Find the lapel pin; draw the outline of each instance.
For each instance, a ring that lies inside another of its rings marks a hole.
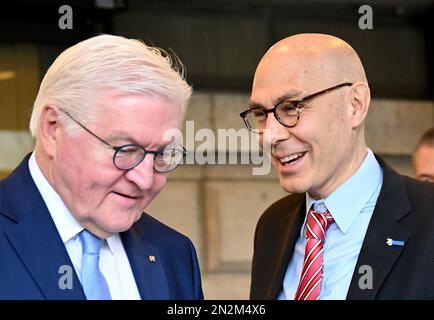
[[[148,255],[149,262],[156,262],[156,260],[155,256],[151,255],[149,257]]]
[[[387,238],[386,244],[389,246],[403,246],[405,245],[405,241],[398,240],[394,240],[390,238]]]

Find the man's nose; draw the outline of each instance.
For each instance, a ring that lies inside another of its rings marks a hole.
[[[128,170],[125,176],[129,180],[137,185],[140,190],[146,190],[150,189],[153,185],[154,179],[154,175],[155,173],[153,168],[154,162],[154,154],[146,154],[146,155],[142,162],[132,169]]]
[[[280,141],[288,139],[290,137],[290,133],[287,127],[284,126],[278,121],[273,113],[269,113],[267,117],[264,129],[264,142],[269,143],[273,146],[277,144]]]

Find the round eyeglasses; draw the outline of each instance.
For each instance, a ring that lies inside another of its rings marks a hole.
[[[299,119],[304,106],[303,104],[312,99],[320,95],[325,94],[333,90],[346,86],[351,86],[353,83],[345,82],[309,95],[299,100],[285,100],[279,103],[273,109],[267,109],[262,106],[254,106],[247,110],[240,113],[240,115],[248,129],[253,133],[260,134],[264,132],[266,124],[266,120],[269,113],[273,113],[278,122],[284,126],[290,128],[295,126]]]
[[[180,145],[176,145],[170,144],[163,149],[165,150],[148,150],[141,146],[136,144],[130,144],[119,146],[114,146],[98,136],[87,128],[67,112],[61,109],[60,110],[81,127],[100,141],[115,151],[113,157],[113,163],[115,167],[121,170],[129,170],[139,165],[145,158],[147,154],[154,154],[153,168],[156,172],[165,173],[174,170],[184,160],[186,153],[185,148]]]
[[[154,156],[153,168],[157,172],[163,173],[172,171],[183,161],[186,151],[182,146],[171,147],[167,147],[162,151],[157,151],[147,150],[139,145],[130,144],[117,147],[115,146],[112,147],[115,151],[113,158],[113,164],[119,169],[124,170],[128,170],[132,169],[138,165],[143,161],[147,154],[153,154]]]

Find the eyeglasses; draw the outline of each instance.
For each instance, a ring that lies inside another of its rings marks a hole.
[[[139,145],[133,144],[129,144],[118,146],[114,146],[104,140],[91,131],[82,124],[67,112],[61,109],[59,109],[77,124],[100,141],[115,151],[113,158],[113,163],[115,167],[121,170],[130,170],[137,166],[143,161],[147,154],[153,154],[154,156],[153,168],[156,172],[165,173],[173,170],[184,160],[187,151],[180,145],[173,147],[169,146],[162,150],[147,150]]]
[[[253,133],[260,134],[264,131],[268,114],[272,112],[279,123],[286,127],[294,127],[297,123],[304,106],[303,104],[310,100],[323,94],[325,94],[333,90],[346,86],[351,86],[353,83],[345,82],[309,95],[299,100],[285,100],[279,103],[273,109],[267,109],[261,106],[256,106],[240,113],[241,116],[247,128]]]

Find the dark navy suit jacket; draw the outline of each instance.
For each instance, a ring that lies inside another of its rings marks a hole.
[[[389,299],[434,299],[434,184],[421,182],[398,174],[377,156],[384,174],[382,187],[361,249],[346,298],[354,300]],[[305,194],[292,194],[276,202],[267,209],[261,217],[256,228],[252,266],[251,299],[276,299],[281,290],[286,270],[294,252],[296,242],[300,234],[306,212]],[[370,266],[372,270],[372,287],[367,288],[359,285],[363,272],[363,266]],[[405,246],[387,244],[386,238],[404,241]]]
[[[85,299],[84,293],[69,256],[47,208],[29,172],[27,156],[9,177],[0,181],[0,299]],[[189,239],[144,213],[131,229],[120,234],[124,246],[142,299],[203,299],[199,267],[194,247]],[[60,267],[67,265],[72,268],[72,286],[68,286],[65,270]]]

